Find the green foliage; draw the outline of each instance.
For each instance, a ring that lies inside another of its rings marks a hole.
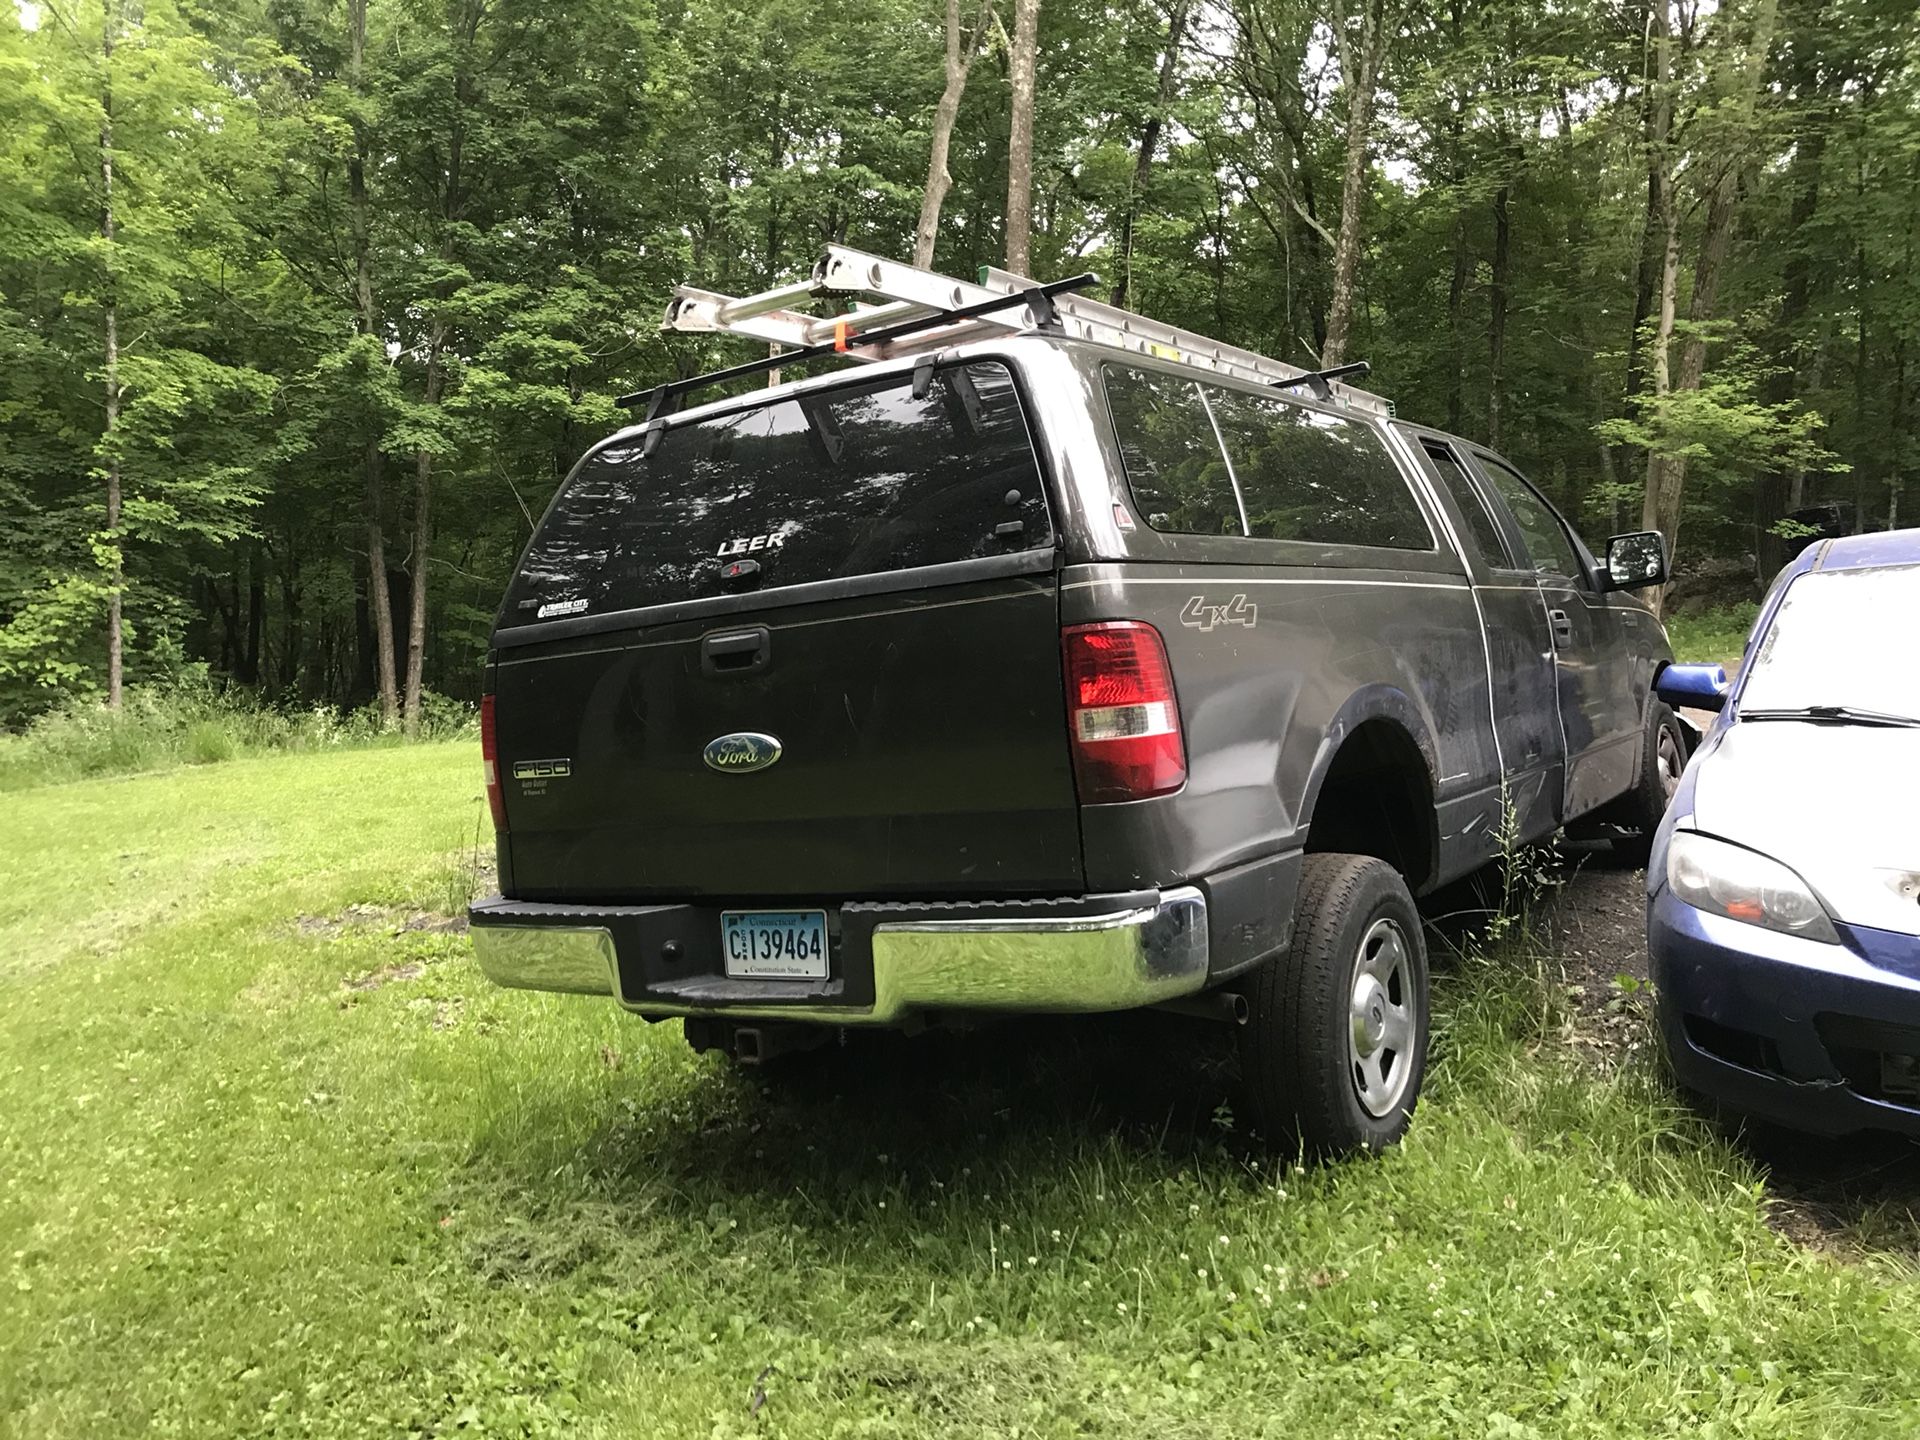
[[[1796,399],[1770,403],[1764,398],[1766,385],[1775,376],[1731,324],[1706,327],[1720,342],[1719,361],[1697,389],[1636,396],[1630,416],[1603,422],[1594,428],[1604,442],[1652,455],[1686,458],[1690,466],[1689,513],[1710,526],[1733,516],[1740,532],[1747,533],[1753,477],[1773,472],[1841,472],[1847,468],[1819,442],[1825,420]],[[1625,501],[1637,495],[1637,487],[1617,485],[1598,491],[1604,501]]]
[[[1685,663],[1724,664],[1731,675],[1737,667],[1758,610],[1757,601],[1681,610],[1667,617],[1666,624],[1675,659]]]
[[[280,710],[262,706],[253,696],[208,681],[202,673],[183,676],[169,684],[133,687],[122,710],[112,711],[95,699],[74,699],[37,717],[20,735],[0,735],[0,791],[12,791],[92,777],[160,770],[183,764],[205,764],[284,751],[332,750],[401,743],[397,735],[381,727],[377,711],[371,706],[343,715],[325,704],[302,710]],[[429,693],[425,698],[422,740],[477,737],[477,717],[467,704]]]
[[[614,395],[744,356],[736,342],[657,332],[675,284],[748,291],[804,272],[827,239],[899,256],[908,252],[941,77],[942,0],[594,0],[563,7],[453,0],[370,0],[363,63],[352,65],[345,7],[320,1],[56,0],[0,11],[0,726],[104,689],[106,604],[123,561],[130,677],[153,679],[170,643],[280,704],[363,705],[373,689],[370,534],[379,533],[401,642],[415,581],[427,589],[425,683],[471,698],[491,614],[533,521],[579,453],[622,419]],[[1919,513],[1910,477],[1920,470],[1920,16],[1899,0],[1782,0],[1756,112],[1742,108],[1735,55],[1755,0],[1687,11],[1675,78],[1680,341],[1714,181],[1737,167],[1739,200],[1720,283],[1702,387],[1652,401],[1648,345],[1661,265],[1648,210],[1649,50],[1641,11],[1472,0],[1446,8],[1392,5],[1352,344],[1404,415],[1497,443],[1597,535],[1635,523],[1649,453],[1688,457],[1682,552],[1771,571],[1794,503],[1842,502],[1863,528]],[[1036,128],[1035,267],[1045,277],[1088,268],[1124,282],[1134,308],[1296,361],[1313,360],[1323,337],[1345,152],[1343,79],[1326,43],[1334,12],[1318,0],[1047,0],[1042,12]],[[957,121],[935,263],[955,274],[1001,258],[1008,112],[1005,47],[995,38],[975,65]],[[123,405],[110,434],[105,420],[105,319],[117,315]],[[100,135],[111,104],[116,237],[103,238]],[[117,461],[126,495],[121,525],[106,532],[104,473]]]

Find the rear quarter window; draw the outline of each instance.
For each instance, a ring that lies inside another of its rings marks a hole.
[[[1364,421],[1249,392],[1125,366],[1104,366],[1105,389],[1134,503],[1150,527],[1161,531],[1426,551],[1435,548],[1433,534],[1412,490],[1376,427]]]
[[[1209,395],[1248,514],[1250,533],[1258,538],[1412,550],[1434,549],[1433,535],[1406,479],[1396,465],[1379,430],[1371,424],[1274,398],[1209,387]]]
[[[754,406],[668,429],[650,457],[637,437],[589,455],[560,494],[530,545],[507,597],[501,624],[510,626],[590,613],[626,610],[719,594],[720,567],[732,559],[753,558],[763,569],[761,589],[962,561],[1052,545],[1049,513],[1022,406],[1006,365],[978,362],[936,370],[924,395],[915,397],[911,375],[899,374]]]
[[[1242,516],[1226,463],[1197,384],[1156,372],[1109,365],[1105,370],[1105,389],[1130,489],[1138,510],[1151,528],[1166,532],[1217,535],[1244,535]]]

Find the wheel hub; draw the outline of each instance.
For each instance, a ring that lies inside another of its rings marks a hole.
[[[1362,972],[1356,979],[1352,999],[1353,1042],[1356,1053],[1363,1057],[1370,1056],[1379,1049],[1385,1034],[1387,1001],[1384,988],[1374,976]]]
[[[1416,1021],[1410,946],[1399,925],[1384,917],[1369,927],[1356,950],[1350,992],[1348,1037],[1350,1070],[1357,1099],[1370,1116],[1383,1119],[1401,1102],[1411,1082]]]

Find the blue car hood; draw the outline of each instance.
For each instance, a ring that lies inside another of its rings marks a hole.
[[[1735,722],[1700,758],[1693,786],[1691,828],[1724,838],[1775,858],[1793,868],[1810,884],[1837,920],[1907,935],[1920,935],[1920,729],[1846,726],[1770,720]]]

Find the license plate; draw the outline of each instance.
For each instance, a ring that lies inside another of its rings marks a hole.
[[[727,976],[736,978],[825,979],[828,975],[826,916],[824,911],[748,911],[721,913],[723,952]]]

